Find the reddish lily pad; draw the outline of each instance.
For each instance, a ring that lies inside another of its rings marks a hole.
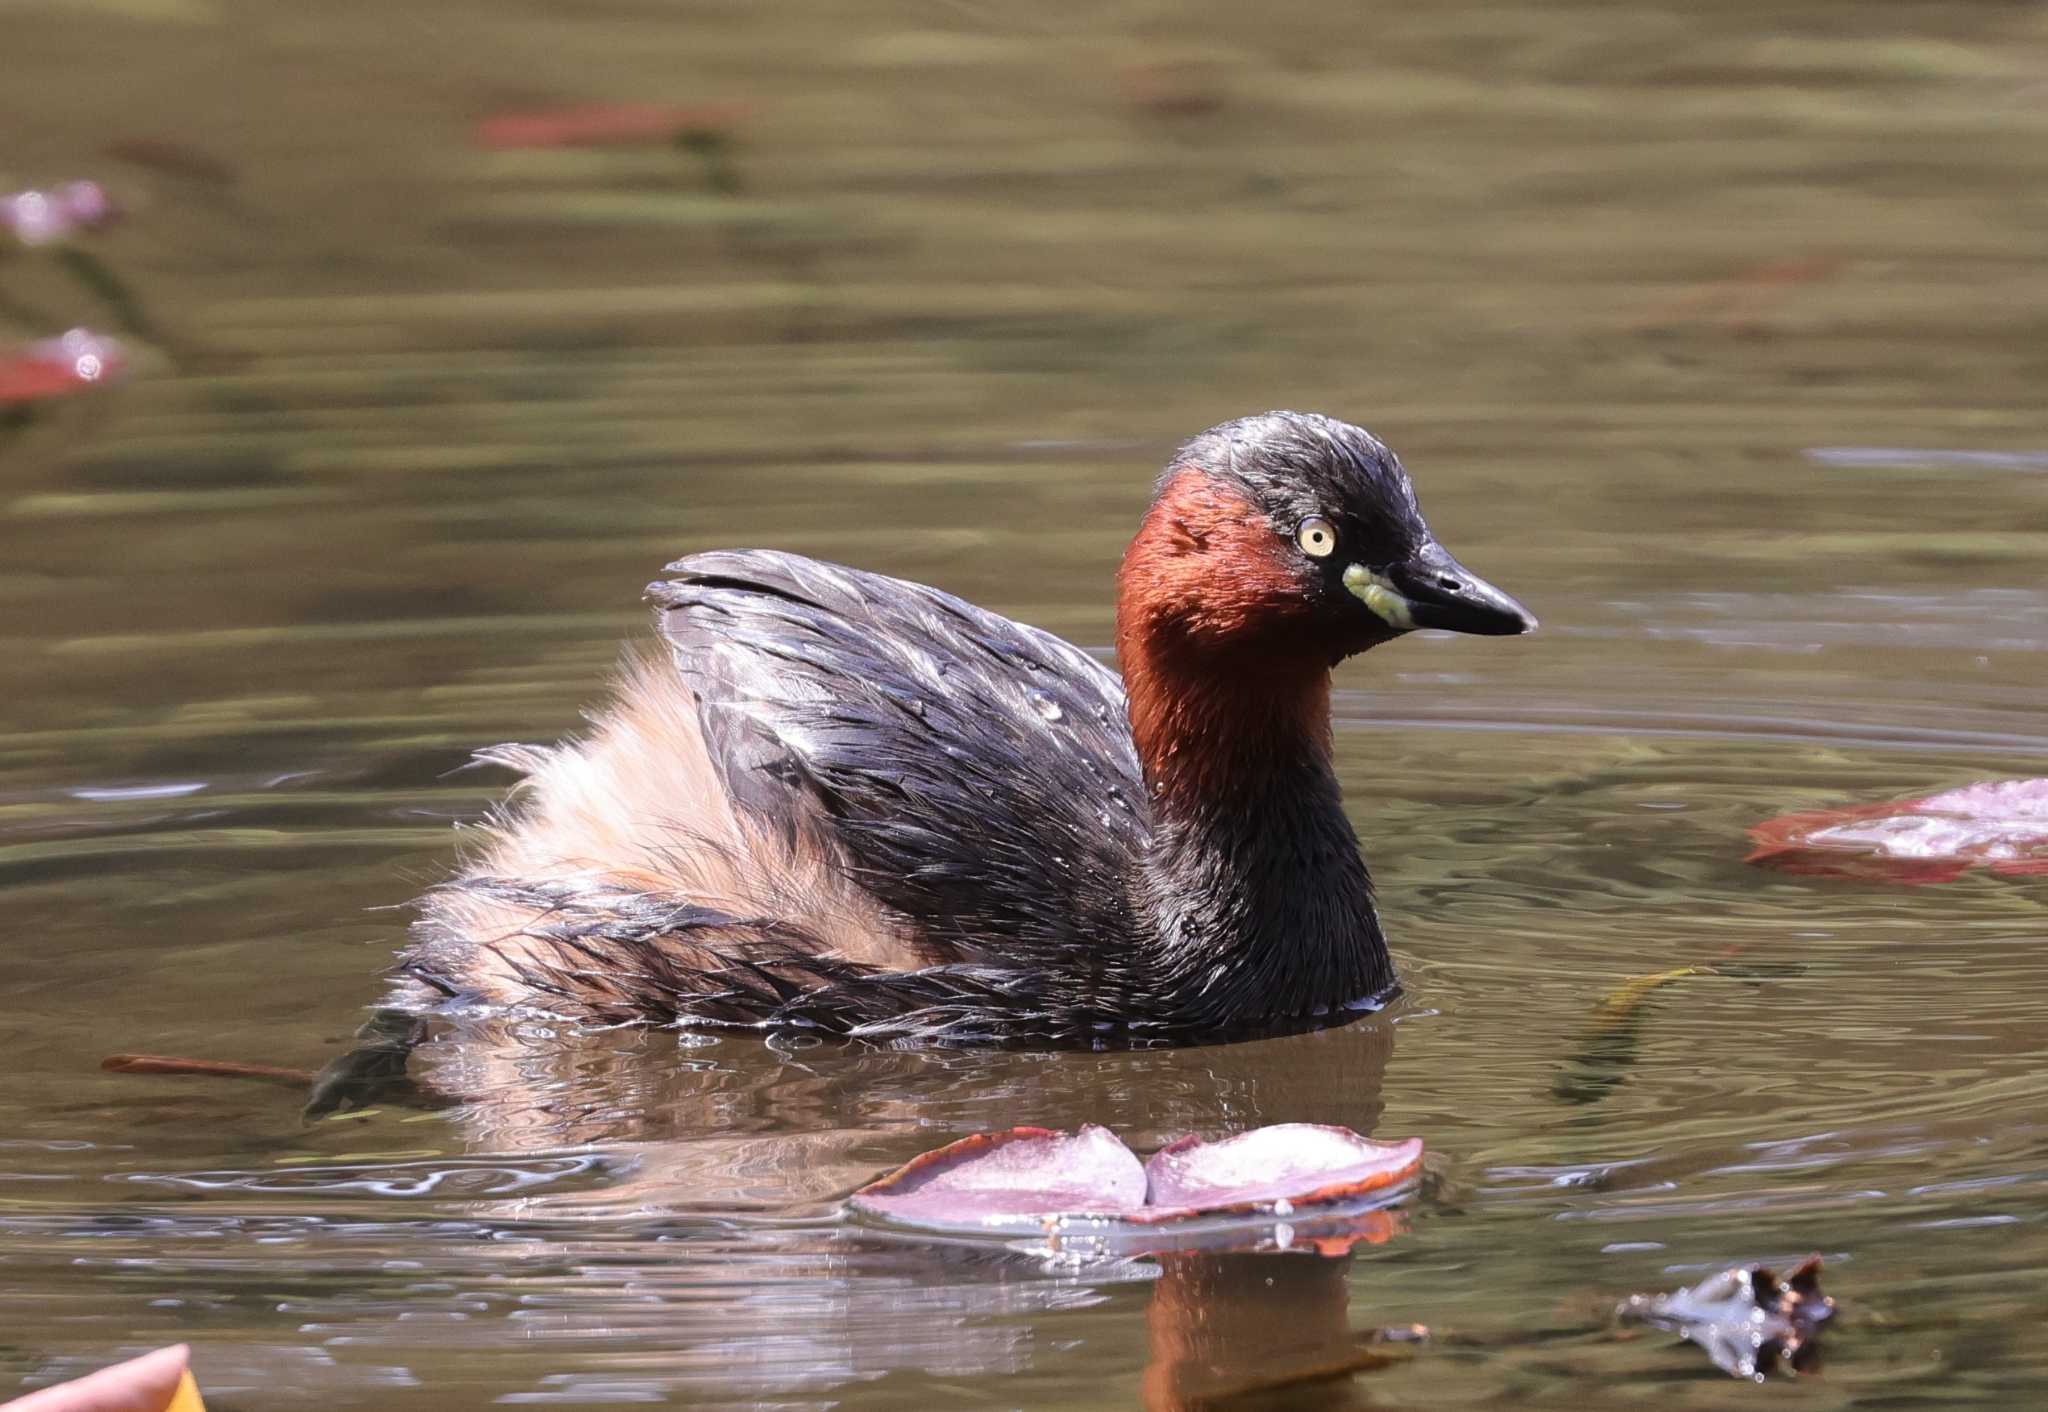
[[[1143,1207],[1147,1174],[1135,1155],[1106,1128],[1090,1124],[1073,1134],[1029,1126],[968,1137],[921,1155],[861,1190],[852,1198],[856,1209],[890,1220],[934,1228],[1035,1229],[1066,1214],[1103,1215]]]
[[[1276,1219],[1355,1216],[1416,1175],[1424,1148],[1419,1138],[1397,1143],[1374,1142],[1342,1128],[1286,1123],[1211,1143],[1190,1135],[1168,1145],[1143,1165],[1113,1133],[1092,1124],[1073,1134],[1028,1127],[971,1137],[922,1155],[857,1192],[850,1203],[857,1212],[899,1225],[949,1235],[1068,1231],[1114,1236],[1120,1231],[1142,1247],[1162,1228],[1201,1225],[1206,1245],[1256,1244],[1270,1240]],[[1389,1232],[1375,1227],[1333,1244],[1312,1233],[1318,1249],[1335,1250],[1361,1239],[1384,1239]]]
[[[1160,1150],[1146,1164],[1148,1209],[1136,1219],[1157,1221],[1189,1214],[1265,1210],[1284,1215],[1294,1210],[1353,1199],[1407,1180],[1418,1172],[1424,1147],[1420,1138],[1394,1143],[1373,1142],[1343,1127],[1282,1123],[1211,1143],[1190,1134]]]
[[[492,149],[534,149],[667,143],[694,133],[727,132],[748,110],[738,103],[704,103],[684,105],[629,104],[575,106],[499,114],[481,121],[475,130],[478,144]]]
[[[1750,829],[1757,846],[1746,861],[1801,875],[1873,879],[1913,885],[1950,882],[1977,868],[2003,876],[2048,875],[2048,778],[1980,783],[1922,799],[1852,806],[1784,815]]]
[[[58,338],[34,342],[0,354],[0,406],[20,405],[71,395],[119,378],[127,369],[129,357],[119,341],[76,328]]]

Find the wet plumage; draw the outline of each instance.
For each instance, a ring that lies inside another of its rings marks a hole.
[[[1119,576],[1118,648],[1126,680],[1075,646],[926,586],[774,551],[722,551],[682,559],[651,587],[660,655],[636,663],[588,736],[553,748],[505,747],[486,755],[527,775],[460,876],[429,895],[402,969],[410,997],[524,1005],[586,1021],[797,1025],[872,1035],[1084,1041],[1200,1038],[1312,1025],[1380,999],[1395,983],[1364,868],[1329,765],[1328,667],[1403,630],[1358,595],[1365,576],[1406,604],[1412,564],[1458,566],[1434,546],[1398,462],[1364,431],[1327,419],[1278,412],[1222,426],[1188,444],[1169,467]],[[1527,615],[1475,578],[1459,591],[1428,589],[1477,631],[1522,631]],[[1326,564],[1320,534],[1298,528],[1313,517],[1345,552]]]

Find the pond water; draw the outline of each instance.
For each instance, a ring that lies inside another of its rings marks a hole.
[[[181,1339],[219,1406],[378,1408],[649,1402],[758,1407],[1173,1406],[1176,1376],[1287,1406],[1751,1406],[2033,1406],[2048,1398],[2048,920],[2041,877],[1904,888],[1747,868],[1745,829],[1783,812],[2048,772],[2048,13],[2011,4],[1237,6],[741,3],[220,5],[217,0],[95,0],[8,10],[0,187],[97,177],[129,211],[86,247],[145,323],[133,377],[0,425],[0,891],[10,916],[0,1095],[0,1394]],[[570,731],[643,621],[637,591],[669,557],[717,545],[776,545],[928,581],[1093,646],[1110,639],[1110,575],[1158,465],[1182,436],[1278,404],[1361,420],[1402,452],[1443,542],[1544,619],[1526,640],[1408,639],[1341,670],[1336,748],[1408,992],[1391,1012],[1334,1032],[1233,1046],[1103,1055],[905,1051],[522,1026],[437,1035],[415,1070],[458,1104],[301,1123],[287,1089],[98,1072],[116,1049],[318,1066],[347,1046],[421,888],[506,780],[457,768],[477,746]],[[1389,1239],[1339,1263],[1288,1255],[1203,1286],[1145,1260],[1100,1265],[862,1235],[839,1218],[847,1191],[910,1154],[991,1126],[1110,1122],[1135,1145],[1303,1119],[1428,1141],[1430,1173]],[[1815,1253],[1843,1307],[1822,1377],[1773,1392],[1728,1379],[1670,1336],[1612,1330],[1613,1302],[1736,1262]],[[586,103],[714,104],[693,147],[487,148],[476,125],[493,114]],[[0,344],[124,319],[73,261],[0,259]],[[1416,1323],[1434,1339],[1349,1384],[1306,1382],[1351,1330]],[[1618,1018],[1597,1008],[1633,978],[1689,968]]]

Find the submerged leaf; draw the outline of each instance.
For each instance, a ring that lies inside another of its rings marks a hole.
[[[499,114],[478,123],[475,136],[481,146],[498,149],[617,145],[676,141],[698,134],[726,132],[748,111],[741,104],[709,102],[683,105],[633,104],[594,104]]]
[[[227,1061],[131,1053],[119,1053],[101,1060],[101,1070],[112,1073],[240,1078],[306,1089],[314,1083],[316,1076],[311,1070]]]
[[[1648,1000],[1665,987],[1688,978],[1721,974],[1716,968],[1686,966],[1630,978],[1594,1005],[1591,1019],[1553,1081],[1551,1094],[1561,1101],[1581,1106],[1600,1102],[1621,1085],[1641,1052],[1643,1014]]]

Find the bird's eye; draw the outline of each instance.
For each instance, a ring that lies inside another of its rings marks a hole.
[[[1311,516],[1301,521],[1296,532],[1297,542],[1302,551],[1313,558],[1320,559],[1328,557],[1335,550],[1337,542],[1336,530],[1330,522],[1318,516]]]

